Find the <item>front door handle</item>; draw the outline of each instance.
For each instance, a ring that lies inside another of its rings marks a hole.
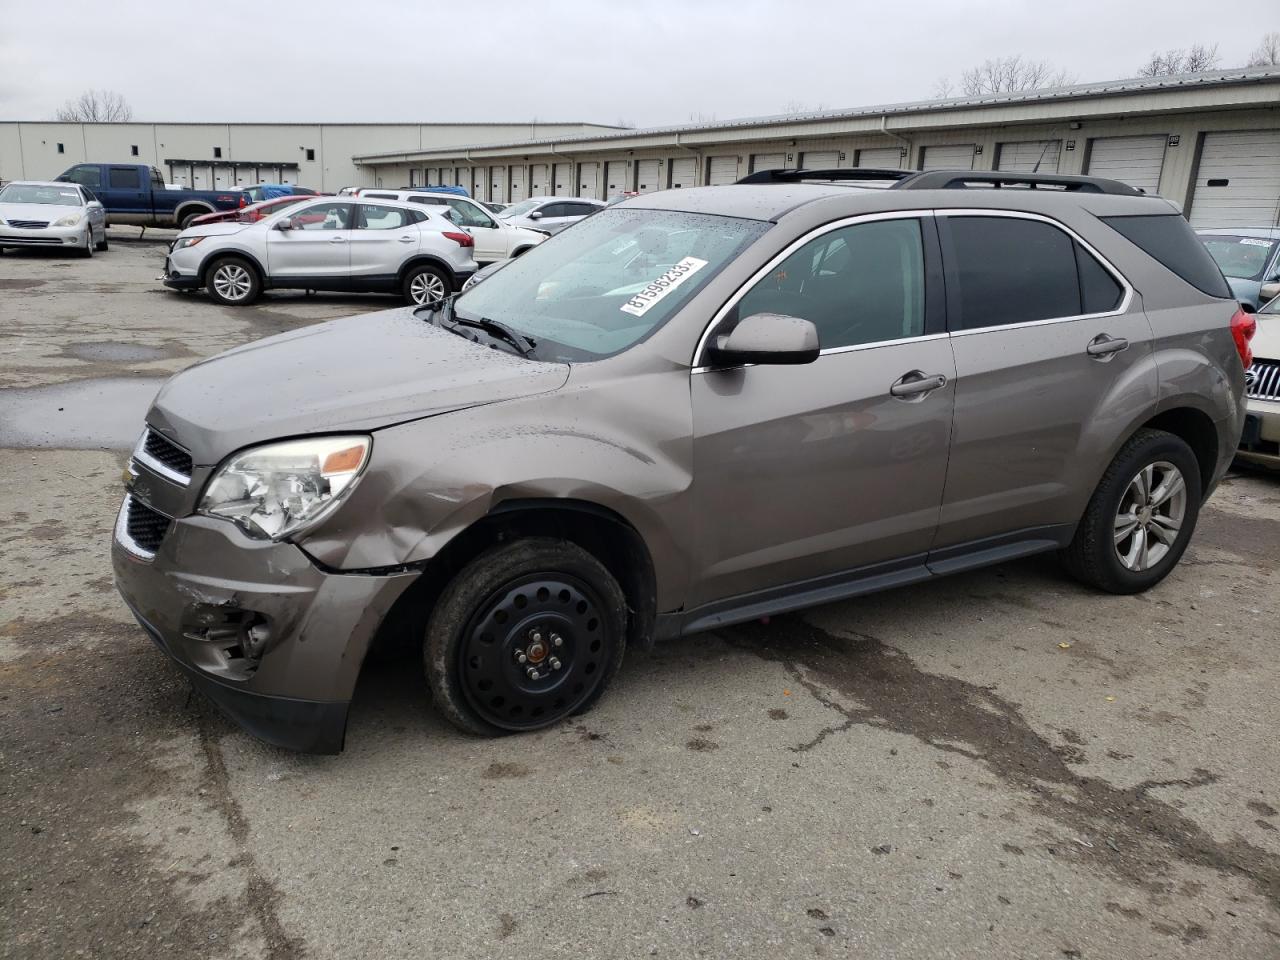
[[[905,374],[892,384],[889,392],[893,397],[905,399],[922,398],[926,394],[941,388],[947,384],[947,377],[941,374],[931,375],[926,374],[919,370],[914,370]]]
[[[333,244],[346,242],[346,238],[338,236],[340,237],[334,237],[329,240],[329,243]]]
[[[414,238],[410,236],[402,236],[398,238],[400,243],[410,243],[414,242]]]
[[[1099,335],[1089,342],[1086,349],[1088,355],[1093,358],[1105,360],[1111,356],[1128,348],[1129,340],[1122,338],[1113,338],[1104,333]]]

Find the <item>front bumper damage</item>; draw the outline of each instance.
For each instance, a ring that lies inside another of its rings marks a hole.
[[[113,540],[112,557],[117,589],[144,630],[202,692],[252,735],[277,746],[312,753],[338,753],[343,747],[349,705],[363,659],[387,612],[416,576],[418,571],[401,569],[385,576],[324,571],[294,544],[253,541],[228,522],[196,515],[169,519],[153,551],[140,547],[130,536],[126,512],[139,502],[137,489],[127,494]]]

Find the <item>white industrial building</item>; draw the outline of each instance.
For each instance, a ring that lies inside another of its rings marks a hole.
[[[753,170],[780,167],[857,167],[990,169],[1093,174],[1122,180],[1177,202],[1196,226],[1280,223],[1280,68],[1270,67],[1071,86],[1026,93],[931,101],[636,130],[588,124],[412,124],[408,125],[110,124],[0,123],[0,179],[52,176],[81,159],[144,162],[158,166],[170,180],[195,186],[231,185],[276,179],[332,191],[349,183],[392,187],[443,183],[463,185],[479,198],[507,203],[537,194],[607,198],[617,193],[730,183]]]

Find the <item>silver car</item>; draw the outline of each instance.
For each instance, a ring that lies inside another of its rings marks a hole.
[[[265,288],[289,288],[335,291],[398,293],[408,303],[420,305],[437,302],[457,291],[476,270],[473,237],[431,208],[393,200],[364,201],[350,198],[318,197],[251,224],[217,222],[184,230],[170,247],[162,278],[165,286],[178,290],[205,289],[213,300],[229,305],[251,304]]]
[[[7,184],[0,192],[0,251],[7,247],[38,247],[70,249],[85,257],[91,257],[95,251],[106,251],[108,247],[105,209],[89,189],[73,183],[34,181],[15,181]]]
[[[1253,228],[1224,228],[1198,231],[1198,236],[1221,269],[1238,300],[1258,308],[1280,294],[1280,227],[1257,227]]]
[[[530,198],[507,207],[497,214],[499,218],[514,226],[539,230],[553,234],[581,220],[606,206],[602,201],[587,198],[545,197]]]

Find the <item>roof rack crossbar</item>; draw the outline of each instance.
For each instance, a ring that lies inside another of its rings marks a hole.
[[[1074,192],[1134,196],[1143,196],[1144,192],[1122,182],[1103,178],[1077,175],[990,171],[933,170],[916,173],[893,186],[900,189],[965,189],[972,185],[982,185],[998,189],[1006,186],[1027,188],[1048,187]]]
[[[756,171],[737,181],[738,184],[788,183],[809,180],[832,181],[864,181],[885,180],[900,181],[914,175],[917,171],[895,169],[869,168],[793,169],[795,168],[762,170]]]

